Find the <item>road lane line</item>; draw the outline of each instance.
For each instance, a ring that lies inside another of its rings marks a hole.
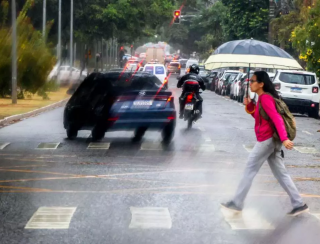
[[[313,134],[307,131],[301,131],[304,133],[309,135],[313,135]]]
[[[1,150],[5,149],[9,144],[10,146],[10,143],[0,143],[0,150]]]
[[[25,227],[25,229],[68,229],[70,225],[71,220],[76,210],[76,207],[40,207],[34,214],[28,222]]]
[[[145,207],[141,208],[135,207],[130,207],[131,215],[132,213],[132,218],[129,227],[131,229],[137,228],[140,229],[171,229],[172,227],[172,222],[170,214],[168,208],[150,207]]]
[[[46,171],[42,171],[26,170],[22,170],[6,169],[0,169],[0,171],[9,172],[16,172],[27,173],[31,173],[48,174],[57,175],[74,176],[79,176],[83,177],[83,175],[70,174],[55,172]]]

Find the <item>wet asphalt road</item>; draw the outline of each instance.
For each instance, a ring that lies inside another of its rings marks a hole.
[[[297,115],[298,132],[295,151],[285,151],[285,161],[290,173],[311,210],[310,214],[304,214],[298,217],[292,218],[284,216],[291,208],[288,198],[265,163],[255,180],[242,215],[234,215],[220,210],[219,203],[231,197],[241,177],[250,149],[255,143],[252,117],[246,114],[242,105],[208,91],[202,93],[204,100],[204,116],[190,131],[186,130],[187,123],[181,120],[178,121],[173,142],[167,147],[162,147],[160,132],[147,132],[142,142],[133,144],[131,140],[133,132],[108,132],[102,142],[109,149],[87,149],[91,141],[89,130],[80,132],[77,140],[71,141],[67,140],[62,124],[63,107],[0,129],[0,143],[11,143],[0,151],[0,244],[77,243],[132,243],[136,244],[189,243],[271,244],[276,243],[319,243],[320,234],[320,191],[319,184],[320,150],[319,135],[315,132],[319,129],[320,121]],[[35,149],[42,142],[61,143],[56,150]],[[175,88],[176,79],[171,78],[169,82],[177,100],[181,91]]]

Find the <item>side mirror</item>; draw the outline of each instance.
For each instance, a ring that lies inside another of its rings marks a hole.
[[[177,76],[176,79],[178,80],[182,77],[179,76]]]

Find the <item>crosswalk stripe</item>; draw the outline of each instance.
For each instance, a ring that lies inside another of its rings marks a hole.
[[[68,229],[72,218],[76,210],[76,207],[40,207],[34,214],[28,222],[25,227],[25,229]]]
[[[244,210],[240,213],[234,213],[225,209],[221,209],[221,211],[223,215],[225,220],[230,226],[232,230],[263,230],[274,229],[274,226],[266,220],[254,209],[246,209]]]
[[[172,227],[172,222],[170,214],[168,208],[148,207],[140,208],[134,207],[130,207],[130,209],[132,216],[131,222],[129,226],[130,229],[134,228],[147,229],[171,229]]]
[[[319,152],[315,149],[317,148],[311,147],[305,147],[299,146],[295,146],[294,149],[301,153],[308,154],[314,154]]]

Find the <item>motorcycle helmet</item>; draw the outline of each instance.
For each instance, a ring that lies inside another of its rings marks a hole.
[[[189,72],[192,73],[199,74],[200,69],[198,65],[196,64],[192,64],[189,68]]]

